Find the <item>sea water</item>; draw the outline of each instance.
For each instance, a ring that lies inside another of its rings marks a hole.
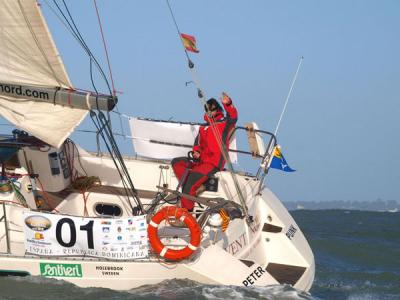
[[[292,215],[306,236],[314,252],[316,263],[316,277],[312,288],[309,293],[298,291],[287,285],[279,285],[267,287],[240,287],[209,285],[204,285],[188,280],[169,280],[157,285],[150,285],[123,292],[97,288],[79,288],[67,282],[40,277],[0,277],[0,299],[54,299],[58,300],[69,299],[101,300],[110,299],[400,299],[400,213],[351,211],[345,210],[324,210],[320,211],[300,210],[292,211]]]

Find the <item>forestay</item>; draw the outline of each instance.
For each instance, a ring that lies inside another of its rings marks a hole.
[[[49,87],[72,88],[71,84],[63,64],[36,0],[0,0],[0,110],[0,115],[19,128],[24,130],[58,148],[62,143],[73,131],[85,117],[87,110],[73,108],[66,106],[61,106],[43,102],[31,101],[30,98],[49,98],[49,94],[40,92],[40,87]],[[33,88],[25,89],[24,85],[38,87],[38,91]]]

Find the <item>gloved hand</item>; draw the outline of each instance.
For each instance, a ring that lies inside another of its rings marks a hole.
[[[196,151],[193,151],[193,155],[192,153],[194,159],[199,159],[200,157],[200,152]]]
[[[222,97],[221,102],[226,105],[230,105],[232,102],[232,101],[228,94],[224,92],[222,92]]]

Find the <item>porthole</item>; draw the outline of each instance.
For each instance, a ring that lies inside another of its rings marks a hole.
[[[95,213],[101,216],[113,216],[117,217],[122,215],[122,208],[115,204],[103,203],[97,203],[95,206]]]

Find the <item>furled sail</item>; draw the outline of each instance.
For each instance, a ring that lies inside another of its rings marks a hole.
[[[82,109],[68,105],[54,105],[59,98],[57,94],[46,92],[46,88],[56,90],[71,89],[71,84],[61,59],[40,9],[39,4],[34,0],[0,0],[0,115],[17,127],[26,131],[53,146],[59,147],[80,123],[87,113],[87,109]]]

